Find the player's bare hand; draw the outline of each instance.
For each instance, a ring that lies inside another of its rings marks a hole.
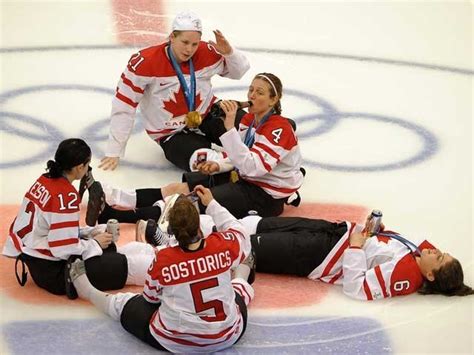
[[[98,235],[105,232],[106,230],[106,224],[97,224],[93,229],[91,233],[91,237],[93,238]]]
[[[214,198],[210,190],[210,189],[207,188],[201,185],[197,185],[194,189],[200,199],[201,203],[205,206],[208,206],[209,204]]]
[[[224,55],[228,55],[232,54],[232,47],[222,33],[218,30],[214,30],[213,32],[215,36],[215,42],[213,41],[209,41],[209,42],[220,54]]]
[[[207,161],[205,162],[199,163],[196,165],[196,169],[203,174],[208,175],[214,174],[219,172],[220,168],[218,163],[213,161]]]
[[[224,119],[224,125],[227,131],[235,127],[235,123],[236,113],[238,109],[238,105],[236,101],[230,100],[223,100],[220,104],[221,108],[222,108],[226,115]]]
[[[94,239],[98,242],[102,249],[105,249],[112,243],[113,237],[111,233],[103,232],[105,233],[101,233],[95,236]]]
[[[103,158],[102,157],[101,162],[98,167],[103,169],[104,170],[115,170],[119,163],[120,158],[118,157],[107,157],[107,156]]]
[[[356,232],[357,233],[352,233],[349,240],[350,246],[354,247],[358,247],[362,248],[364,245],[368,237],[362,233]]]

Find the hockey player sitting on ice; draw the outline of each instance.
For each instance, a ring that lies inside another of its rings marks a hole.
[[[125,330],[157,349],[183,353],[206,352],[218,351],[229,347],[236,343],[245,332],[247,320],[247,306],[254,296],[253,289],[247,281],[251,273],[252,261],[250,240],[243,225],[214,199],[209,189],[198,186],[196,191],[202,204],[207,206],[206,212],[215,220],[218,232],[212,233],[204,239],[201,231],[198,211],[190,200],[186,198],[177,199],[169,212],[169,232],[175,236],[178,245],[157,248],[152,263],[147,272],[143,294],[124,293],[108,294],[100,291],[93,287],[86,276],[83,261],[76,261],[72,266],[70,275],[80,297],[89,300],[99,309],[121,323]],[[231,278],[231,268],[236,268]],[[247,258],[247,264],[240,263]]]
[[[252,105],[249,109],[249,113],[243,117],[238,131],[233,127],[238,104],[234,101],[224,101],[220,104],[226,116],[224,122],[227,132],[220,137],[226,157],[215,161],[198,162],[196,166],[199,172],[184,173],[183,178],[184,183],[174,183],[159,189],[141,189],[131,192],[126,192],[104,186],[108,203],[98,220],[103,223],[110,218],[115,218],[122,222],[134,223],[140,219],[158,218],[160,211],[158,207],[152,207],[156,202],[175,193],[188,194],[196,185],[203,185],[210,188],[215,199],[237,218],[245,217],[252,211],[261,216],[279,216],[283,211],[284,205],[297,191],[303,183],[303,174],[301,168],[301,155],[296,135],[290,122],[281,115],[282,83],[274,74],[262,73],[255,76],[249,88],[248,98]],[[115,211],[110,205],[128,209],[128,211]],[[199,208],[204,212],[204,205]]]
[[[137,108],[139,108],[144,120],[145,129],[151,139],[160,145],[169,161],[183,170],[189,170],[188,162],[191,155],[197,148],[211,148],[211,143],[220,144],[219,139],[220,134],[225,131],[222,122],[209,122],[207,115],[216,98],[213,91],[211,80],[216,75],[240,80],[250,67],[249,62],[243,53],[232,47],[222,33],[218,30],[214,30],[215,42],[201,42],[202,30],[201,21],[196,14],[187,11],[177,14],[172,24],[172,30],[168,42],[141,50],[132,56],[118,83],[116,92],[112,105],[111,122],[106,154],[99,167],[114,170],[124,155],[127,142],[131,134]],[[245,111],[239,110],[239,118]]]
[[[17,258],[17,262],[21,260],[22,274],[16,278],[23,287],[27,280],[24,264],[25,262],[35,283],[40,287],[56,295],[67,295],[71,298],[78,297],[68,281],[69,274],[66,270],[70,256],[84,259],[87,269],[87,275],[96,287],[104,290],[119,289],[126,285],[142,285],[150,260],[143,261],[143,254],[134,255],[134,250],[129,248],[126,252],[118,251],[112,239],[112,234],[105,232],[105,225],[79,228],[80,210],[80,202],[85,189],[89,189],[89,200],[88,210],[97,210],[100,203],[100,197],[103,193],[99,183],[94,180],[90,172],[91,149],[82,139],[72,138],[61,142],[56,151],[54,160],[48,160],[46,173],[40,176],[26,193],[17,216],[10,227],[9,234],[2,252],[7,257]],[[80,194],[71,183],[76,180],[81,180]],[[86,220],[95,221],[98,216],[92,216],[88,213]]]
[[[356,299],[372,300],[409,294],[416,292],[423,294],[437,293],[450,296],[455,295],[463,296],[473,294],[473,290],[464,284],[462,267],[458,260],[447,253],[442,253],[426,240],[415,244],[394,232],[385,231],[383,226],[377,235],[369,236],[367,231],[372,229],[369,218],[364,226],[349,222],[335,223],[323,220],[294,217],[267,217],[249,216],[241,220],[250,235],[258,272],[303,276],[318,281],[341,285],[345,294]],[[173,237],[166,234],[166,230],[162,228],[163,214],[157,226],[153,220],[139,222],[137,240],[144,240],[153,245],[173,243]],[[208,229],[212,229],[212,221],[206,216],[201,216],[201,225]]]

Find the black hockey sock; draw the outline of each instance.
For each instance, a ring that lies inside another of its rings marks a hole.
[[[144,207],[148,207],[153,206],[154,203],[158,201],[163,199],[161,188],[150,188],[146,189],[137,189],[136,192],[136,206],[137,208]]]
[[[135,223],[141,219],[145,220],[152,219],[157,221],[161,215],[161,208],[158,206],[153,206],[138,208],[134,210],[120,210],[114,209],[107,204],[104,210],[98,219],[98,223],[101,224],[107,223],[108,219],[115,219],[121,223]]]

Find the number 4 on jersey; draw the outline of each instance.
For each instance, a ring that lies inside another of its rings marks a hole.
[[[273,141],[276,143],[279,143],[280,138],[281,140],[281,135],[283,131],[282,127],[274,130],[271,133],[274,138],[273,137]]]

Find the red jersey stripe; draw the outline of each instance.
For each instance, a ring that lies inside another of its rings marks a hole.
[[[231,332],[234,327],[234,324],[218,333],[212,334],[207,334],[187,333],[183,333],[181,332],[168,329],[164,324],[161,318],[161,316],[159,312],[157,312],[158,320],[163,329],[173,334],[180,335],[188,335],[200,338],[207,339],[217,339],[221,338]],[[240,316],[239,319],[237,323],[238,326],[240,322]]]
[[[331,270],[340,258],[345,250],[348,248],[349,244],[349,239],[347,239],[341,246],[336,253],[331,259],[327,265],[326,266],[320,278],[326,277],[330,272]]]
[[[9,234],[17,251],[21,252],[22,250],[22,243],[20,243],[20,238],[14,233],[13,232],[13,227],[15,223],[16,219],[17,218],[15,218],[10,227]]]
[[[147,286],[150,290],[155,291],[159,291],[159,289],[155,286],[150,285],[148,280],[145,280],[145,286]],[[160,289],[161,291],[161,288]]]
[[[384,298],[388,298],[388,294],[386,290],[386,287],[384,279],[379,265],[377,265],[374,269],[377,279],[381,287],[383,292]]]
[[[161,129],[163,130],[154,131],[150,130],[146,130],[147,134],[165,134],[165,135],[173,132],[177,130],[175,129]]]
[[[139,87],[134,85],[131,80],[130,80],[126,77],[124,73],[122,73],[121,77],[123,81],[124,84],[131,88],[134,92],[142,94],[144,93],[144,90]]]
[[[156,297],[149,295],[144,289],[143,294],[144,296],[149,299],[153,301],[158,301],[161,300],[157,297]]]
[[[135,108],[139,105],[138,104],[119,92],[120,91],[117,91],[115,96],[120,100],[125,103],[134,108]]]
[[[270,172],[272,170],[270,165],[267,163],[265,161],[262,155],[259,151],[254,148],[250,148],[250,151],[256,153],[259,158],[262,163],[262,164],[267,171]]]
[[[36,251],[42,254],[47,256],[54,257],[50,250],[44,249],[33,249]]]
[[[79,221],[68,221],[66,222],[52,223],[50,227],[50,230],[54,230],[59,229],[73,227],[79,227]]]
[[[235,290],[243,297],[247,296],[247,297],[250,302],[252,298],[251,297],[248,293],[243,285],[234,283],[232,285]]]
[[[79,239],[76,237],[74,238],[72,238],[54,241],[49,241],[48,244],[50,248],[57,247],[59,247],[74,244],[78,243]]]
[[[330,275],[329,274],[331,270],[340,258],[345,250],[349,247],[349,237],[348,237],[341,246],[326,266],[320,278],[322,278],[328,275]],[[356,224],[351,222],[351,226],[349,232],[349,236],[350,236]]]
[[[328,283],[333,284],[342,276],[343,272],[342,268],[337,274],[333,276],[334,277],[330,279]]]
[[[271,156],[276,159],[279,164],[280,161],[280,155],[271,149],[271,148],[264,144],[260,142],[255,142],[255,144],[254,145],[260,148],[266,152]]]
[[[191,346],[204,347],[213,345],[221,343],[226,341],[233,334],[232,332],[228,335],[222,340],[216,342],[204,344],[201,344],[187,340],[183,339],[175,338],[167,335],[162,332],[157,328],[154,326],[153,322],[150,322],[151,329],[155,334],[159,336],[179,344]]]
[[[243,234],[239,231],[233,228],[229,228],[228,231],[234,233],[235,233],[242,236],[243,238]]]
[[[370,289],[369,285],[368,285],[366,280],[364,280],[363,285],[366,296],[368,300],[373,300],[373,299]]]

